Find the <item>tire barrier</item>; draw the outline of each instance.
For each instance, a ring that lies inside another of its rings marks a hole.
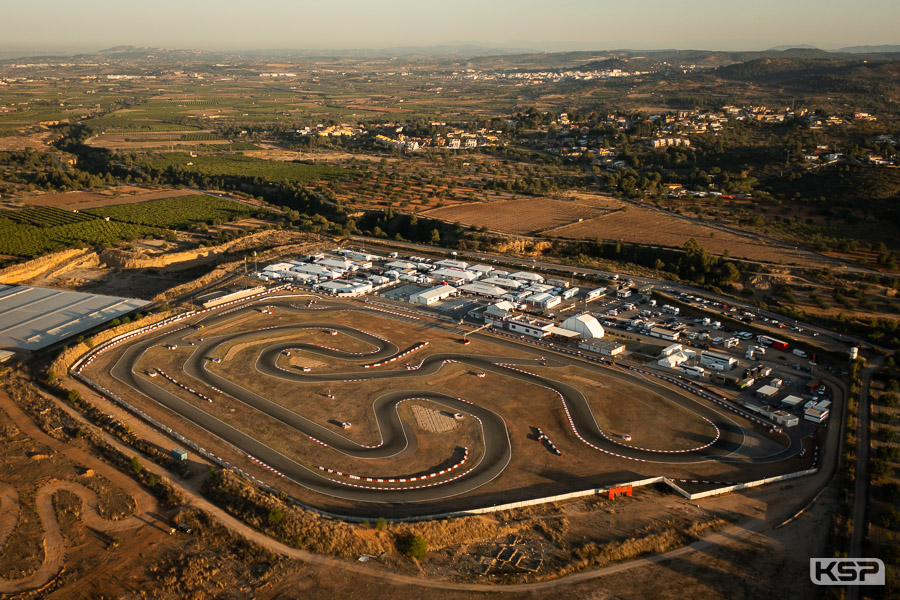
[[[419,476],[389,478],[362,476],[343,472],[321,466],[316,467],[321,471],[348,478],[352,480],[363,481],[371,483],[408,483],[426,480],[437,477],[452,472],[456,470],[466,463],[469,453],[468,448],[465,448],[463,458],[458,462],[451,466],[444,469]]]
[[[176,385],[201,399],[202,399],[212,404],[213,399],[205,395],[190,388],[186,385],[181,383],[161,370],[157,368],[156,371],[159,375]]]
[[[228,302],[209,308],[182,313],[155,323],[115,337],[92,349],[76,361],[69,370],[74,373],[80,373],[84,368],[92,363],[98,356],[119,344],[149,332],[195,316],[208,313],[229,306],[240,303],[252,302],[268,295],[288,289],[288,286],[279,286],[257,294]],[[171,333],[188,328],[186,326],[172,331]]]
[[[364,365],[364,368],[373,368],[392,363],[409,355],[429,345],[429,342],[420,342],[409,349],[399,354],[379,362]]]
[[[557,456],[561,456],[562,454],[548,437],[543,432],[540,427],[536,429],[539,435],[538,440],[549,448],[551,452],[555,453]]]
[[[710,401],[750,421],[766,427],[771,430],[781,429],[779,427],[748,412],[737,408],[718,398],[702,390],[698,390],[687,383],[669,376],[642,369],[630,365],[626,367],[633,371],[660,379],[676,385],[681,388],[693,394]]]

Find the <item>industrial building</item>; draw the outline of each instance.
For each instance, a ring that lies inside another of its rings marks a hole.
[[[669,354],[661,357],[657,362],[658,366],[675,369],[685,362],[696,356],[696,353],[692,350],[682,348]]]
[[[567,318],[559,327],[570,330],[578,333],[581,339],[604,338],[605,332],[602,326],[595,317],[587,313],[584,313]]]
[[[13,286],[0,284],[0,348],[15,351],[32,351],[40,349],[141,308],[150,302],[141,300],[27,286]]]
[[[512,318],[507,321],[507,325],[510,331],[514,333],[518,333],[537,338],[542,338],[549,335],[551,328],[555,326],[553,322],[541,319],[521,315]]]
[[[701,364],[708,366],[714,369],[723,371],[730,370],[736,366],[738,361],[734,357],[716,353],[703,351],[705,352],[701,352]]]
[[[510,273],[507,277],[511,279],[518,280],[530,283],[542,283],[544,280],[543,276],[535,273],[519,271],[519,272]]]
[[[525,302],[530,306],[544,310],[559,305],[561,302],[561,298],[544,292],[533,294],[525,298]]]
[[[488,306],[484,312],[484,319],[494,321],[502,321],[509,317],[515,308],[514,304],[508,301],[502,301]]]
[[[409,299],[409,302],[414,304],[431,305],[456,294],[457,288],[447,285],[442,285],[412,294]]]
[[[506,290],[497,286],[485,283],[481,281],[477,281],[475,282],[462,285],[458,288],[461,292],[463,292],[474,295],[492,298],[499,298],[506,294]]]
[[[801,397],[793,395],[789,395],[781,400],[781,404],[787,407],[792,408],[797,406],[802,403],[803,403],[803,399]]]
[[[592,339],[582,341],[578,344],[578,348],[605,356],[617,356],[625,351],[626,346],[620,342],[610,340]]]

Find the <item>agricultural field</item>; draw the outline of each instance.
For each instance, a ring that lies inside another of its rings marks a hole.
[[[170,198],[166,198],[139,203],[132,203],[89,210],[90,214],[125,223],[169,229],[187,229],[200,223],[212,225],[243,219],[257,212],[252,207],[233,201],[207,195],[193,195]]]
[[[587,219],[595,218],[609,213],[610,209],[603,207],[603,203],[597,203],[583,200],[579,201],[540,197],[513,200],[465,204],[425,211],[426,216],[507,233],[524,235],[531,234]]]
[[[749,260],[774,263],[795,264],[818,267],[830,264],[824,257],[796,248],[788,248],[767,242],[754,235],[741,235],[684,219],[674,215],[641,207],[629,206],[625,209],[567,225],[545,230],[544,234],[556,237],[572,239],[593,240],[599,237],[603,239],[675,248],[681,248],[691,238],[696,239],[704,249],[715,254],[726,255]]]
[[[152,190],[136,187],[123,186],[99,192],[90,192],[82,191],[53,194],[45,194],[20,199],[19,204],[37,207],[44,206],[55,207],[70,210],[83,210],[130,203],[135,203],[184,195],[181,190],[168,190],[164,189]]]
[[[21,257],[34,257],[53,250],[81,245],[110,245],[119,242],[151,237],[161,238],[168,232],[161,228],[111,221],[107,222],[103,219],[56,209],[43,208],[37,209],[2,213],[0,217],[0,254]],[[36,214],[36,211],[52,211],[54,212]],[[21,217],[18,212],[28,213]],[[44,225],[35,225],[39,221]]]
[[[211,155],[193,156],[183,153],[167,153],[151,155],[138,163],[150,168],[161,170],[172,168],[207,176],[251,178],[276,183],[285,183],[308,184],[323,180],[335,179],[347,176],[348,172],[337,167],[290,162],[269,161],[237,155]]]

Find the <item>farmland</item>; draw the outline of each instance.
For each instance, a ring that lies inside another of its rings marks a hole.
[[[627,209],[544,231],[545,234],[563,238],[593,240],[599,237],[603,239],[676,248],[681,247],[691,238],[696,239],[705,249],[716,254],[729,254],[734,257],[767,262],[783,262],[787,264],[815,264],[819,266],[827,264],[823,258],[806,251],[769,244],[757,236],[737,234],[678,217],[674,215],[642,207],[628,206]]]
[[[143,203],[129,204],[93,209],[89,212],[99,217],[108,217],[112,220],[139,225],[170,229],[186,229],[201,222],[211,225],[242,219],[256,212],[253,208],[237,202],[212,196],[200,195],[193,195],[148,201]]]
[[[531,234],[548,228],[557,227],[583,219],[590,219],[609,212],[610,208],[604,208],[603,203],[586,200],[577,201],[540,197],[515,200],[499,201],[475,204],[465,204],[426,211],[424,214],[430,217],[515,234]]]
[[[96,218],[52,225],[47,221],[45,226],[39,226],[26,222],[16,222],[8,217],[17,213],[5,213],[0,219],[0,254],[22,257],[33,257],[53,250],[80,245],[106,245],[148,237],[164,237],[167,231],[159,228],[104,220]]]
[[[334,179],[346,176],[348,172],[337,167],[290,162],[269,161],[237,155],[208,155],[192,157],[184,153],[153,154],[139,164],[158,170],[175,169],[200,175],[220,177],[233,177],[264,180],[268,182],[308,184],[325,179]]]

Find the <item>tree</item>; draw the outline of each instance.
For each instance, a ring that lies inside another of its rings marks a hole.
[[[81,399],[81,395],[79,390],[75,389],[72,389],[68,391],[68,397],[69,401],[74,403],[75,402],[79,401]]]
[[[135,475],[139,475],[142,471],[143,467],[140,461],[136,455],[131,458],[131,468]]]
[[[429,243],[433,245],[438,245],[441,241],[440,232],[436,229],[432,229],[429,240]]]
[[[408,537],[405,541],[405,547],[404,554],[409,557],[417,559],[422,559],[426,556],[428,549],[428,543],[425,537],[420,534],[416,534]]]
[[[272,525],[276,525],[282,521],[284,517],[284,509],[280,506],[276,506],[269,511],[268,518],[268,522]]]

